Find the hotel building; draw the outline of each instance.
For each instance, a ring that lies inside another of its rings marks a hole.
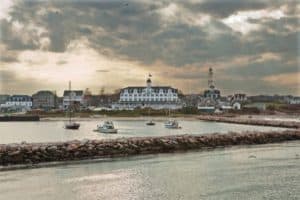
[[[169,86],[152,86],[151,74],[146,81],[146,86],[140,86],[134,87],[132,86],[121,89],[119,102],[113,106],[115,110],[116,109],[120,109],[131,110],[137,108],[144,108],[149,107],[153,109],[177,109],[181,108],[180,100],[178,96],[178,90]]]

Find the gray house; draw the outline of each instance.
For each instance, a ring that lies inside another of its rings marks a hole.
[[[32,95],[33,103],[33,108],[37,109],[37,108],[49,110],[48,109],[56,108],[56,100],[57,98],[55,92],[49,91],[38,91],[38,92]]]

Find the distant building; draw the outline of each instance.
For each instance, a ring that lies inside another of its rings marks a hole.
[[[209,68],[208,79],[208,89],[204,91],[203,96],[200,101],[199,100],[198,107],[199,111],[211,112],[215,110],[218,105],[219,107],[222,106],[218,104],[220,104],[221,98],[221,94],[220,90],[216,89],[213,78],[213,69],[211,68]]]
[[[87,106],[100,107],[105,107],[109,108],[110,107],[115,103],[119,101],[119,94],[103,94],[99,95],[94,95],[90,96],[87,102]]]
[[[33,108],[47,109],[51,109],[56,108],[57,104],[57,100],[55,92],[49,91],[38,91],[38,92],[32,95],[33,104]]]
[[[8,101],[6,101],[5,105],[6,107],[15,108],[17,110],[30,110],[32,107],[32,97],[27,95],[13,95],[9,97]]]
[[[128,87],[121,89],[120,96],[118,104],[115,104],[114,107],[116,109],[134,109],[139,107],[141,108],[146,107],[150,107],[154,109],[177,109],[181,108],[180,100],[178,96],[178,90],[169,86],[152,86],[151,74],[146,82],[146,86]]]
[[[197,107],[198,105],[198,103],[201,99],[202,98],[201,95],[197,94],[186,94],[188,95],[183,95],[182,99],[181,97],[182,105],[185,107]]]
[[[1,95],[0,96],[0,105],[3,104],[5,104],[9,99],[10,95],[3,94]]]
[[[245,94],[240,93],[236,93],[236,94],[228,96],[228,100],[231,102],[243,102],[247,101],[247,95]]]
[[[232,103],[232,108],[235,110],[241,110],[242,107],[240,102],[237,101]]]
[[[300,97],[295,97],[291,96],[288,98],[286,98],[286,102],[289,104],[300,104]]]
[[[220,90],[216,89],[215,84],[214,86],[213,73],[213,69],[211,68],[209,68],[209,74],[208,85],[208,89],[204,91],[204,95],[203,93],[204,98],[208,98],[213,99],[215,100],[220,98],[221,97],[221,93]]]
[[[84,94],[82,90],[65,90],[63,96],[63,109],[67,109],[69,106],[70,105],[74,105],[78,108],[82,107],[84,104]]]

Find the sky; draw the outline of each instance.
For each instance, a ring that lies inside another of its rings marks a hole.
[[[153,85],[171,86],[179,89],[185,93],[200,93],[207,88],[208,68],[213,67],[216,87],[225,95],[236,93],[245,93],[249,95],[264,94],[285,94],[300,95],[300,58],[299,54],[300,40],[300,4],[295,0],[138,0],[134,1],[102,0],[48,0],[1,0],[0,11],[0,94],[32,94],[39,90],[56,90],[59,95],[68,87],[68,81],[72,80],[72,89],[89,89],[96,94],[104,87],[107,93],[128,86],[143,86],[148,73],[152,74]]]

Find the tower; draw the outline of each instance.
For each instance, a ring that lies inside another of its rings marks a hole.
[[[152,75],[150,74],[149,73],[148,78],[146,82],[148,90],[149,89],[152,87],[152,80],[151,79]]]
[[[215,88],[213,80],[213,69],[211,68],[209,68],[208,86],[210,89],[214,89]]]

